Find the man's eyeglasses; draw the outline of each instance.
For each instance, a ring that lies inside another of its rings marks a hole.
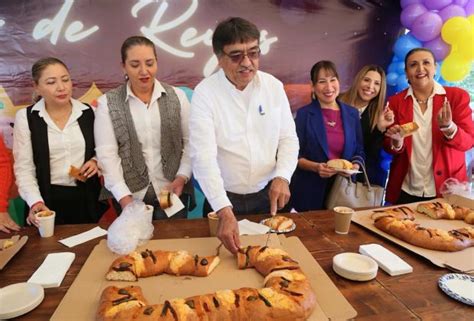
[[[249,51],[245,52],[240,51],[234,52],[232,52],[229,54],[223,51],[223,54],[230,58],[233,63],[240,63],[246,56],[251,60],[255,60],[259,58],[261,52],[260,48],[256,48],[258,49],[253,49]]]

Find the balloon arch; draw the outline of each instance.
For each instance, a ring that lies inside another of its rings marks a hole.
[[[474,0],[401,0],[402,11],[400,18],[402,25],[407,29],[407,33],[399,37],[395,43],[393,49],[394,56],[387,70],[387,81],[389,93],[394,93],[405,89],[408,85],[404,70],[404,57],[412,48],[423,47],[428,48],[434,53],[437,63],[437,68],[435,79],[442,84],[455,83],[470,91],[471,98],[474,94],[472,84],[472,76],[471,69],[474,58]],[[460,82],[467,82],[471,86],[463,86]]]

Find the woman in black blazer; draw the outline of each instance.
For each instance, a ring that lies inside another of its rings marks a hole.
[[[340,101],[356,108],[359,112],[363,136],[364,148],[366,156],[366,168],[370,183],[382,186],[386,183],[388,171],[381,167],[382,155],[381,157],[383,139],[386,128],[392,124],[394,120],[393,113],[389,108],[388,104],[384,107],[386,96],[386,78],[384,70],[380,66],[374,65],[365,65],[357,74],[349,90],[339,96]],[[359,175],[358,180],[362,179],[362,175]]]

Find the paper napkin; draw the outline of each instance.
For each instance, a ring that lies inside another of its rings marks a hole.
[[[73,247],[77,245],[81,244],[95,238],[100,237],[107,234],[107,231],[97,226],[97,227],[94,228],[88,231],[78,234],[74,236],[59,240],[59,242],[69,247]]]
[[[239,229],[240,235],[251,235],[266,234],[270,229],[270,227],[258,223],[252,222],[246,219],[245,219],[238,222]]]
[[[33,274],[27,282],[41,285],[45,288],[59,287],[65,275],[75,258],[75,254],[71,252],[63,252],[57,253],[48,254],[45,260],[40,266]]]
[[[185,207],[181,200],[180,199],[176,194],[172,193],[171,194],[171,201],[173,205],[172,206],[165,209],[164,210],[164,211],[169,218],[181,210]]]

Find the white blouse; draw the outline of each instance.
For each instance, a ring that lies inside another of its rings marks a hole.
[[[71,165],[79,168],[84,164],[85,150],[85,141],[77,120],[88,107],[77,100],[72,99],[72,113],[63,130],[59,129],[49,115],[45,107],[44,99],[42,99],[33,106],[32,111],[38,111],[40,116],[47,124],[48,143],[50,156],[50,166],[51,184],[55,185],[70,186],[76,186],[75,179],[69,176],[69,169]],[[17,183],[20,195],[27,203],[30,206],[40,201],[43,201],[39,188],[36,176],[36,168],[33,159],[31,133],[28,125],[27,114],[27,109],[25,108],[16,113],[14,132],[13,154],[15,159],[14,168]]]

